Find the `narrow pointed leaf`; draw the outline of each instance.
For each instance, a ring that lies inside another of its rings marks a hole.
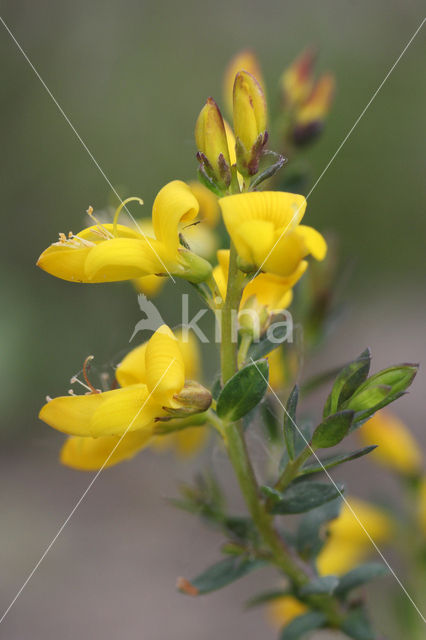
[[[319,629],[324,626],[326,620],[326,616],[320,612],[315,611],[311,611],[307,613],[297,617],[290,622],[283,630],[280,636],[279,640],[299,640],[304,637],[306,633]]]
[[[237,580],[252,571],[265,565],[264,560],[232,556],[213,565],[191,581],[182,580],[178,582],[178,587],[181,591],[190,595],[202,595],[217,590],[226,586]]]
[[[324,471],[349,461],[354,460],[367,454],[377,448],[377,445],[371,445],[349,453],[342,453],[322,459],[318,463],[317,461],[304,466],[300,473],[302,475],[307,475]]]
[[[289,338],[290,323],[288,317],[284,314],[281,313],[276,315],[273,322],[269,327],[265,335],[257,342],[252,344],[247,355],[255,360],[259,359],[264,357],[277,348]]]
[[[292,485],[282,493],[276,492],[274,503],[272,506],[271,512],[275,514],[289,514],[302,513],[313,509],[334,499],[343,492],[343,486],[335,486],[330,483],[300,482]]]
[[[298,386],[295,385],[289,396],[284,413],[283,429],[285,442],[290,461],[295,459],[295,439],[297,430],[296,423],[296,411],[298,400]]]
[[[347,595],[350,591],[367,583],[375,579],[387,575],[389,572],[386,566],[380,563],[371,562],[359,566],[345,574],[340,578],[340,582],[335,592],[338,596],[343,597]]]
[[[223,419],[230,421],[235,421],[244,416],[259,403],[266,391],[268,386],[268,380],[269,372],[267,360],[261,360],[248,365],[236,373],[224,386],[218,397],[217,404],[217,414]]]

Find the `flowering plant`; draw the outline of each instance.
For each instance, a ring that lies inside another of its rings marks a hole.
[[[327,243],[320,231],[302,223],[307,205],[306,197],[294,192],[294,176],[279,177],[288,157],[292,163],[300,148],[317,138],[331,104],[334,81],[330,73],[314,80],[312,51],[307,51],[286,70],[281,78],[282,104],[276,121],[270,125],[260,67],[253,54],[244,51],[231,62],[225,77],[225,102],[233,117],[233,129],[224,119],[216,102],[209,97],[195,124],[199,183],[170,182],[160,190],[152,206],[152,222],[142,221],[133,227],[117,222],[129,199],[120,204],[109,224],[88,208],[92,225],[76,234],[63,235],[40,255],[38,266],[58,278],[85,283],[132,280],[139,290],[153,296],[167,277],[185,279],[209,307],[219,330],[220,372],[210,385],[201,384],[198,344],[186,325],[172,331],[165,323],[158,326],[150,338],[126,354],[109,382],[103,379],[99,389],[91,380],[89,355],[82,368],[84,393],[49,399],[40,411],[40,419],[68,436],[60,454],[62,463],[79,470],[99,470],[130,458],[142,449],[172,447],[182,454],[195,453],[206,444],[210,433],[215,433],[229,457],[248,510],[244,516],[229,512],[225,491],[209,471],[200,474],[193,486],[184,486],[175,504],[217,528],[224,537],[221,560],[191,580],[179,578],[178,590],[193,597],[222,588],[267,564],[278,570],[279,586],[253,597],[250,606],[268,604],[271,617],[281,626],[281,640],[302,638],[319,629],[338,629],[348,637],[363,640],[378,638],[369,621],[366,603],[359,595],[358,588],[386,572],[383,563],[363,563],[369,544],[388,540],[397,524],[387,511],[350,496],[333,479],[328,470],[370,454],[393,468],[424,496],[420,456],[405,428],[380,410],[400,397],[412,382],[418,368],[413,363],[391,366],[370,376],[371,353],[366,350],[345,366],[312,380],[301,380],[301,346],[293,339],[288,307],[292,304],[305,331],[304,356],[324,337],[335,306],[332,293],[334,253],[326,261]],[[245,434],[260,423],[274,464],[267,469],[261,482],[255,473]],[[299,402],[319,385],[332,383],[322,412],[313,423],[305,418]],[[348,435],[360,429],[364,446],[352,451],[334,450]],[[226,232],[221,243],[214,229],[221,216]],[[415,521],[425,528],[424,508]],[[278,151],[268,148],[275,137]],[[211,264],[217,248],[217,265]],[[320,453],[332,448],[330,456]]]

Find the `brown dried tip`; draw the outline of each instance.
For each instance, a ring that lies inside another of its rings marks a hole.
[[[194,586],[186,579],[180,576],[177,580],[176,586],[178,590],[188,595],[192,596],[196,596],[199,594],[199,590]]]

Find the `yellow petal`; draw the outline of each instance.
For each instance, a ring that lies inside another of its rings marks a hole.
[[[145,355],[146,373],[146,383],[153,397],[157,401],[163,406],[172,407],[176,406],[173,396],[181,391],[185,382],[185,373],[183,357],[179,344],[172,332],[166,325],[162,325],[153,335],[147,343]]]
[[[145,384],[137,384],[126,388],[109,391],[103,393],[78,396],[66,396],[54,398],[43,406],[39,415],[40,419],[59,431],[72,435],[87,437],[95,437],[107,435],[122,435],[127,429],[131,431],[152,426],[154,418],[164,414],[159,405],[149,398],[149,393]]]
[[[282,192],[265,191],[236,194],[219,199],[219,204],[221,208],[226,228],[234,241],[234,236],[238,236],[239,229],[243,223],[250,221],[264,221],[272,224],[275,230],[292,229],[299,223],[303,216],[306,208],[306,199],[300,195]]]
[[[383,542],[391,538],[393,527],[392,522],[387,514],[383,509],[379,508],[374,505],[359,499],[351,497],[343,507],[340,516],[329,524],[330,537],[353,544],[364,544],[368,546],[370,544],[369,539],[364,529],[365,528],[370,536],[377,542]]]
[[[232,114],[233,104],[233,90],[235,78],[238,72],[244,70],[254,76],[259,83],[265,93],[265,86],[259,62],[254,52],[247,50],[243,50],[234,56],[229,63],[226,69],[224,77],[224,84],[223,88],[225,104],[228,114]]]
[[[264,259],[262,267],[263,270],[283,277],[290,277],[294,272],[300,268],[300,263],[305,257],[311,253],[316,259],[321,260],[325,257],[327,246],[325,240],[317,231],[310,227],[300,225],[293,230],[289,230],[276,231],[276,237],[268,254]]]
[[[249,152],[259,136],[265,132],[267,124],[267,114],[265,97],[261,88],[256,78],[246,71],[239,71],[235,78],[233,93],[233,113],[235,136],[241,140],[247,152]]]
[[[104,399],[91,418],[88,435],[95,437],[107,435],[122,435],[125,431],[129,432],[144,429],[151,433],[155,418],[163,416],[164,412],[149,392],[146,384],[135,384],[123,388],[103,393]]]
[[[116,377],[121,387],[127,386],[140,383],[145,383],[146,379],[145,356],[147,343],[145,342],[129,352],[118,366],[116,370]]]
[[[193,332],[186,329],[178,329],[173,332],[178,341],[183,360],[185,375],[185,379],[195,380],[199,377],[201,369],[201,356],[198,342]]]
[[[321,261],[325,258],[327,251],[327,245],[323,236],[315,229],[311,227],[303,225],[299,225],[295,231],[298,235],[300,235],[304,238],[306,255],[310,254],[317,260]]]
[[[331,539],[323,548],[320,552],[317,558],[317,568],[320,575],[341,575],[351,570],[363,560],[368,554],[370,550],[367,546],[363,544],[359,545],[338,540]]]
[[[132,457],[142,449],[148,445],[151,437],[149,432],[140,429],[139,431],[127,433],[120,441],[120,437],[116,436],[107,436],[96,438],[72,436],[68,438],[62,448],[60,456],[61,463],[72,468],[85,471],[97,470],[101,468],[107,468]]]
[[[384,411],[380,411],[364,424],[359,433],[360,439],[367,445],[375,444],[379,446],[370,455],[378,462],[403,474],[412,474],[417,472],[421,469],[422,463],[422,454],[418,444],[405,424],[391,413]]]
[[[164,273],[168,267],[160,257],[164,250],[161,244],[154,240],[126,238],[115,238],[98,244],[87,255],[85,266],[86,277],[89,281],[106,282],[119,281],[137,278],[142,276],[159,273]]]
[[[46,403],[42,408],[39,414],[39,418],[52,427],[62,432],[70,434],[86,436],[91,435],[90,424],[92,418],[95,412],[102,404],[104,400],[104,393],[76,396],[64,396],[55,398]]]
[[[170,256],[176,256],[179,244],[179,238],[178,236],[180,223],[189,223],[197,217],[199,209],[199,205],[197,199],[187,184],[178,180],[169,183],[162,188],[157,195],[153,205],[152,218],[155,235],[158,240],[163,243],[167,251]]]
[[[85,270],[85,265],[88,253],[91,249],[87,247],[74,248],[66,246],[60,246],[50,245],[40,256],[37,262],[37,266],[53,276],[69,281],[76,282],[88,282]]]

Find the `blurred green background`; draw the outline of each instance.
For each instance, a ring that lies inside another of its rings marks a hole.
[[[123,197],[141,195],[148,216],[155,193],[171,178],[193,179],[196,169],[193,129],[196,116],[209,94],[221,101],[223,71],[230,57],[246,46],[258,52],[271,97],[281,72],[307,44],[319,46],[319,70],[333,70],[337,83],[336,99],[323,136],[307,153],[315,181],[420,23],[424,6],[420,1],[281,0],[200,2],[191,0],[82,2],[10,1],[2,2],[2,16],[107,176]],[[59,468],[55,457],[62,438],[37,421],[37,414],[46,394],[59,395],[68,389],[70,379],[90,352],[103,364],[125,347],[139,315],[135,294],[128,284],[83,286],[58,281],[34,267],[38,255],[61,231],[80,230],[88,204],[100,209],[108,202],[111,189],[4,28],[0,28],[0,53],[2,64],[2,249],[0,255],[2,277],[1,354],[0,358],[4,487],[11,487],[4,506],[8,514],[8,546],[8,586],[0,588],[6,606],[73,503],[88,478]],[[332,230],[340,237],[343,259],[356,261],[353,277],[347,288],[350,313],[325,358],[329,364],[348,360],[369,343],[377,348],[376,365],[419,358],[422,338],[425,218],[424,120],[426,89],[424,71],[425,30],[416,38],[310,198],[306,221],[322,231]],[[29,637],[26,623],[41,605],[42,622],[31,633],[31,638],[86,637],[99,632],[88,610],[78,633],[62,632],[46,619],[48,609],[39,591],[40,602],[25,596],[28,617],[19,618],[17,602],[8,638]],[[169,283],[158,305],[171,325],[178,321],[175,297],[187,287]],[[244,628],[253,630],[253,615],[242,625],[235,605],[224,637],[245,637]],[[125,490],[141,480],[133,462],[127,471],[112,471],[105,482],[122,481]],[[419,431],[422,397],[419,381],[409,402],[402,401]],[[204,632],[200,615],[200,627],[191,627],[187,620],[174,637],[218,637]],[[133,607],[120,623],[126,637],[137,637]],[[156,461],[146,456],[144,476],[149,483],[156,483]],[[157,597],[165,598],[174,587],[158,552],[165,576]],[[146,639],[170,637],[152,618]],[[196,527],[173,512],[164,517],[171,526]],[[53,569],[44,584],[54,585],[65,577]],[[32,525],[36,533],[32,547],[23,533]],[[102,638],[115,638],[114,625],[106,626]],[[100,595],[95,616],[107,615]],[[190,547],[184,528],[178,544]],[[120,490],[114,485],[112,502],[120,502]],[[54,474],[58,488],[52,491],[49,474]],[[180,476],[180,466],[172,467],[174,477]],[[179,612],[182,600],[173,594]],[[148,502],[159,501],[158,491]]]

